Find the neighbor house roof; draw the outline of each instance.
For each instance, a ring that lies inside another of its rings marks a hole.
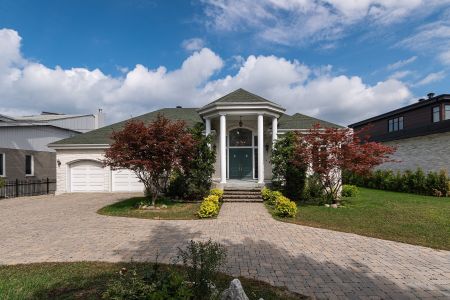
[[[254,104],[259,103],[268,103],[272,105],[277,107],[282,108],[280,105],[262,97],[247,91],[241,88],[240,88],[224,96],[219,98],[216,100],[209,103],[201,108],[200,110],[213,106],[220,104],[227,105],[231,105],[241,103],[250,103]]]
[[[145,123],[149,123],[155,120],[158,114],[162,114],[168,119],[173,121],[180,120],[185,121],[187,126],[192,126],[198,122],[202,122],[202,120],[196,111],[196,108],[164,108],[133,118],[107,126],[94,130],[69,138],[55,142],[54,145],[63,144],[104,144],[106,145],[111,143],[110,135],[114,132],[122,129],[126,122],[133,120],[138,121],[142,121]]]
[[[313,125],[318,124],[322,127],[342,128],[343,126],[322,120],[312,117],[298,113],[291,116],[284,113],[279,119],[278,125],[278,129],[286,129],[284,130],[292,129],[309,129],[313,127]]]

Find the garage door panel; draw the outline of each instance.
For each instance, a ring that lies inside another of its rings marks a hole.
[[[71,168],[71,192],[101,192],[105,191],[105,170],[100,163],[93,162],[85,161],[74,164]]]
[[[112,190],[115,191],[131,191],[142,192],[144,188],[144,185],[139,180],[136,176],[134,172],[130,170],[116,170],[112,172]]]

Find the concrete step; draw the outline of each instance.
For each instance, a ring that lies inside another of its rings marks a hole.
[[[261,195],[259,194],[224,194],[223,196],[224,200],[226,198],[242,198],[257,199],[261,198]]]
[[[261,193],[262,192],[254,192],[238,191],[226,191],[225,190],[224,195],[259,195],[260,197]]]
[[[229,199],[224,198],[223,201],[224,202],[263,202],[263,200],[262,199],[258,199],[254,198],[256,199],[242,198],[227,198]]]

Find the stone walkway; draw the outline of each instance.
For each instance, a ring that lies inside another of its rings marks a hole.
[[[142,260],[154,260],[156,252],[160,252],[160,260],[169,263],[179,247],[183,247],[190,239],[212,239],[223,243],[228,248],[228,260],[225,271],[233,275],[239,275],[260,279],[275,285],[286,286],[292,290],[319,298],[387,299],[450,298],[450,252],[332,231],[279,222],[272,219],[261,203],[227,203],[223,205],[219,217],[214,220],[176,221],[162,221],[103,216],[96,214],[96,210],[119,199],[131,196],[126,194],[67,194],[59,196],[45,196],[0,200],[0,264],[14,264],[31,262],[97,260],[107,261]]]

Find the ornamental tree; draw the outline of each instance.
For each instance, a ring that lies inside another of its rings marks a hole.
[[[356,132],[349,128],[321,128],[319,124],[315,124],[307,133],[296,132],[296,137],[295,148],[292,162],[297,165],[304,166],[308,166],[313,173],[317,174],[327,199],[334,203],[338,203],[340,199],[340,193],[342,185],[342,171],[348,171],[363,175],[367,173],[376,166],[389,161],[394,161],[388,157],[395,152],[395,148],[376,142],[369,142],[369,136],[363,134],[368,128],[364,128]]]
[[[158,113],[157,119],[147,125],[140,121],[130,121],[126,123],[122,130],[113,132],[111,136],[113,142],[110,147],[105,153],[104,164],[114,169],[129,169],[133,171],[145,187],[146,194],[151,197],[152,205],[154,205],[157,199],[167,186],[168,180],[174,169],[180,167],[182,160],[188,159],[192,158],[193,153],[194,141],[191,134],[185,128],[185,123],[181,121],[172,122]]]

